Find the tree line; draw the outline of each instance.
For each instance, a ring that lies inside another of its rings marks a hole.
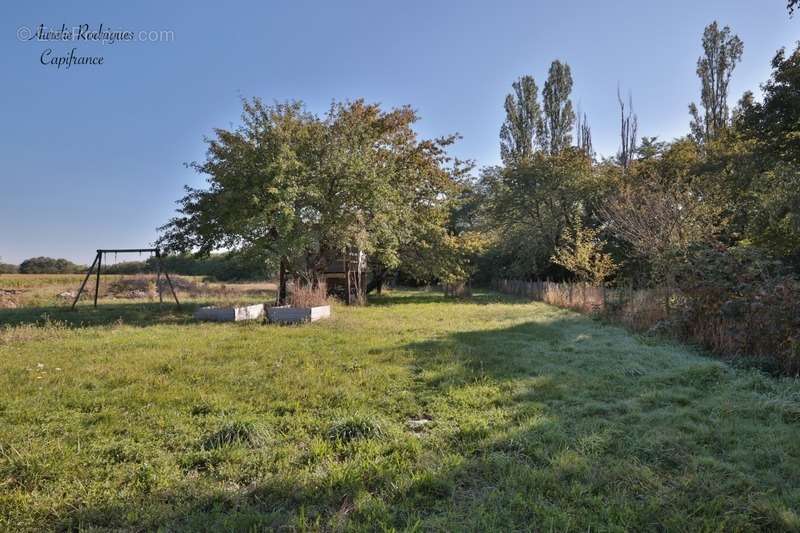
[[[469,225],[489,237],[486,251],[480,258],[479,277],[576,279],[593,283],[674,284],[690,256],[710,249],[729,254],[746,253],[781,263],[785,272],[800,270],[800,193],[798,178],[800,99],[800,46],[788,54],[784,48],[773,57],[771,78],[763,84],[763,99],[758,103],[751,91],[744,94],[733,109],[729,109],[728,86],[745,47],[730,28],[713,23],[706,27],[702,40],[703,53],[696,63],[701,87],[700,104],[690,103],[690,134],[672,141],[660,141],[656,136],[638,138],[638,119],[619,95],[620,121],[620,151],[613,157],[597,158],[591,149],[591,131],[585,116],[578,122],[569,98],[572,81],[569,66],[554,60],[539,105],[535,80],[526,75],[515,82],[505,102],[506,118],[499,134],[503,165],[483,169],[472,185]],[[582,126],[572,139],[573,123]]]
[[[515,82],[505,102],[506,118],[499,135],[503,165],[483,169],[472,183],[468,227],[485,235],[486,249],[475,258],[478,281],[497,279],[578,281],[598,286],[668,289],[664,305],[671,308],[671,328],[694,340],[752,354],[762,354],[786,372],[800,372],[800,165],[800,42],[791,52],[781,48],[771,61],[771,77],[763,83],[761,99],[748,90],[731,109],[728,87],[744,52],[744,43],[731,29],[714,22],[704,29],[696,71],[700,84],[699,103],[689,103],[689,133],[669,142],[655,136],[638,138],[639,125],[630,97],[626,102],[618,93],[620,150],[612,157],[598,157],[592,152],[591,133],[585,114],[579,121],[570,104],[571,73],[568,66],[557,61],[552,63],[539,105],[535,80],[526,75]]]
[[[171,254],[162,257],[162,263],[168,272],[182,275],[197,276],[219,281],[237,281],[262,280],[270,277],[275,274],[265,269],[264,264],[237,253],[220,253],[202,257],[189,254]],[[24,260],[19,265],[0,262],[0,274],[67,274],[86,273],[88,265],[76,264],[66,259],[46,257],[36,257]],[[127,261],[104,263],[102,269],[103,273],[124,275],[153,274],[157,272],[158,266],[154,257],[139,261]]]
[[[86,266],[76,264],[66,259],[61,258],[41,257],[34,257],[23,260],[19,265],[0,262],[0,274],[12,274],[16,273],[27,274],[67,274],[78,273],[86,270]]]

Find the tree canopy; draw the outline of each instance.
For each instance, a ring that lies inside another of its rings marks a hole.
[[[351,102],[334,102],[322,118],[307,111],[300,101],[268,105],[257,99],[243,101],[242,124],[234,130],[218,129],[208,143],[207,159],[192,166],[207,177],[208,188],[190,189],[180,203],[180,214],[163,227],[162,241],[170,250],[206,253],[220,249],[237,250],[260,258],[315,283],[328,261],[353,248],[365,251],[374,262],[394,269],[403,261],[414,261],[410,248],[424,242],[440,254],[448,237],[443,224],[453,197],[458,193],[461,163],[448,157],[446,149],[456,138],[419,139],[412,127],[418,116],[409,106],[384,111],[377,105],[358,100]]]

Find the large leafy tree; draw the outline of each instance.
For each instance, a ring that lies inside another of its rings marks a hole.
[[[800,165],[800,42],[793,51],[787,55],[786,50],[782,49],[777,52],[771,63],[773,71],[769,80],[763,84],[763,102],[757,103],[748,93],[742,100],[738,124],[748,137],[757,141],[756,151],[765,166],[772,165],[780,161]]]
[[[159,241],[170,251],[192,251],[205,256],[217,249],[235,250],[258,256],[263,261],[278,265],[283,275],[304,248],[313,244],[303,230],[304,218],[296,206],[305,204],[309,191],[305,156],[312,150],[312,132],[318,125],[318,120],[304,111],[301,103],[266,105],[258,99],[243,102],[242,124],[234,130],[216,129],[214,137],[207,140],[208,147],[206,161],[191,164],[196,171],[207,176],[207,188],[186,188],[187,194],[179,202],[179,215],[161,228],[164,233]],[[285,299],[285,276],[282,277],[280,297]]]
[[[747,233],[752,241],[765,247],[779,257],[788,258],[800,265],[800,158],[800,43],[790,55],[783,49],[778,52],[772,61],[773,71],[771,77],[763,86],[763,101],[757,104],[749,94],[743,98],[736,125],[753,152],[754,178],[748,184],[748,189],[753,199]]]
[[[215,129],[215,137],[209,140],[207,159],[192,166],[207,177],[208,188],[187,190],[187,194],[180,202],[180,214],[163,227],[163,242],[172,250],[205,252],[225,248],[260,257],[279,266],[281,273],[288,272],[315,284],[327,262],[351,247],[363,250],[375,261],[390,267],[399,265],[402,250],[424,226],[436,223],[455,186],[445,150],[454,137],[420,141],[411,127],[418,117],[408,106],[384,112],[378,105],[358,101],[333,104],[323,118],[307,112],[301,103],[267,105],[257,99],[243,102],[242,124],[234,130]],[[284,282],[280,294],[285,295]]]
[[[689,108],[692,119],[690,124],[693,135],[698,142],[706,142],[716,138],[722,130],[728,126],[730,115],[728,103],[728,86],[735,68],[743,53],[743,44],[737,35],[733,34],[727,25],[721,29],[715,20],[705,28],[702,40],[703,55],[698,58],[696,71],[701,83],[701,98],[702,116],[695,102],[691,103]]]

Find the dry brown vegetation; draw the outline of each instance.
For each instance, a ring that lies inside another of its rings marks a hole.
[[[739,363],[757,367],[772,373],[794,375],[800,373],[800,351],[795,324],[800,316],[800,305],[797,298],[798,288],[788,282],[777,283],[768,291],[763,290],[754,298],[743,298],[739,301],[717,295],[706,295],[712,291],[708,288],[703,294],[690,290],[610,288],[583,283],[560,283],[541,281],[498,280],[493,283],[496,290],[584,313],[591,313],[636,332],[666,335],[698,345],[723,358]]]
[[[310,285],[295,284],[292,289],[289,300],[292,307],[312,307],[326,305],[328,304],[327,285],[323,282],[319,282],[316,286]]]

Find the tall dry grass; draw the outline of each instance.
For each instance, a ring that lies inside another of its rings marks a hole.
[[[635,331],[663,334],[697,344],[723,358],[756,366],[772,373],[800,375],[800,288],[788,283],[776,284],[752,297],[735,302],[717,298],[714,305],[708,305],[703,296],[690,290],[674,290],[661,287],[644,289],[598,287],[583,283],[558,283],[547,281],[495,280],[492,287],[496,290],[584,313],[591,313]],[[725,309],[733,303],[737,303],[735,314]]]
[[[560,307],[572,309],[584,313],[596,313],[613,314],[629,326],[638,330],[647,329],[666,317],[666,304],[672,297],[669,291],[653,289],[643,290],[635,290],[626,288],[614,289],[583,283],[560,283],[544,281],[497,280],[492,285],[498,291],[528,298]]]
[[[315,285],[309,284],[295,284],[289,297],[289,302],[292,307],[312,307],[328,305],[328,294],[326,282],[321,281]]]

